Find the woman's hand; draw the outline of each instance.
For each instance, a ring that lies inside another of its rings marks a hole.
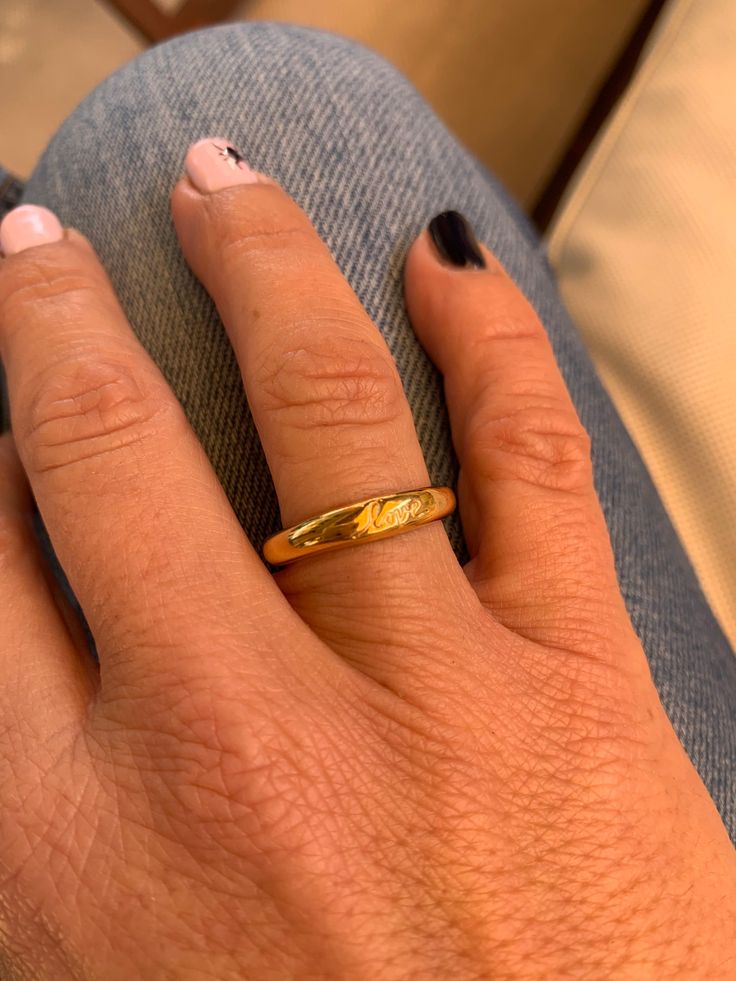
[[[589,445],[536,314],[490,252],[481,248],[485,268],[451,266],[424,232],[410,249],[405,292],[414,330],[443,375],[461,473],[458,502],[472,559],[461,569],[439,521],[390,539],[306,558],[271,574],[245,536],[177,400],[133,333],[88,242],[75,230],[35,248],[27,210],[5,219],[0,267],[0,352],[7,371],[14,435],[0,439],[0,563],[4,604],[0,638],[0,974],[7,978],[218,979],[732,978],[736,969],[736,862],[724,826],[664,714],[619,591],[607,531],[592,479]],[[232,342],[276,487],[284,526],[356,499],[430,484],[408,404],[389,351],[303,212],[272,180],[254,175],[218,139],[195,145],[171,202],[184,256],[215,301]],[[97,642],[100,667],[88,656],[80,629],[42,561],[30,526],[31,491]]]

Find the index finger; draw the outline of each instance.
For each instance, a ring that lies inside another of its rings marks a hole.
[[[270,634],[263,610],[282,618],[294,615],[243,532],[209,462],[172,390],[127,323],[107,276],[88,241],[76,231],[64,230],[50,211],[24,206],[8,214],[0,227],[0,240],[7,257],[0,260],[0,352],[6,371],[17,448],[55,550],[89,622],[100,655],[103,683],[108,671],[123,671],[122,681],[140,680],[143,672],[182,674],[185,653],[210,649],[213,633],[221,637],[223,623],[246,626],[250,648],[262,649]],[[244,598],[261,614],[258,618],[243,616]],[[205,646],[195,644],[197,636],[208,638]],[[201,674],[201,663],[192,666]]]

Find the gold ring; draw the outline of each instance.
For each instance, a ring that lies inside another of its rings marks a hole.
[[[284,564],[320,552],[379,540],[410,531],[422,525],[445,517],[454,511],[456,504],[455,496],[451,488],[442,486],[410,490],[366,499],[328,511],[303,521],[268,538],[263,545],[263,557],[272,565]]]

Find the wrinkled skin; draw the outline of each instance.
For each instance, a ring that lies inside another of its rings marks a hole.
[[[0,351],[8,376],[14,435],[0,438],[0,564],[4,605],[0,639],[0,977],[11,979],[366,979],[733,978],[736,974],[736,862],[720,817],[666,718],[618,588],[607,528],[593,486],[589,444],[536,313],[485,246],[486,269],[458,269],[441,262],[425,231],[406,257],[405,294],[413,329],[442,374],[461,471],[459,505],[472,559],[460,567],[440,521],[378,543],[313,556],[271,572],[248,542],[180,406],[126,322],[91,245],[71,228],[63,239],[0,259]],[[352,500],[431,483],[391,354],[302,211],[272,180],[202,194],[184,177],[171,195],[173,217],[186,260],[214,299],[232,342],[279,497],[284,526]],[[87,655],[82,632],[41,558],[30,530],[31,490],[98,644],[100,667]]]

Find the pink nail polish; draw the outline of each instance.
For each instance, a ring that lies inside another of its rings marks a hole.
[[[188,177],[198,190],[207,193],[242,184],[258,183],[258,176],[248,165],[238,150],[227,139],[214,137],[200,140],[190,146],[185,159],[185,167]]]
[[[45,207],[33,205],[22,205],[10,211],[0,223],[0,249],[7,256],[17,253],[34,246],[61,240],[64,234],[63,228],[55,214]]]

